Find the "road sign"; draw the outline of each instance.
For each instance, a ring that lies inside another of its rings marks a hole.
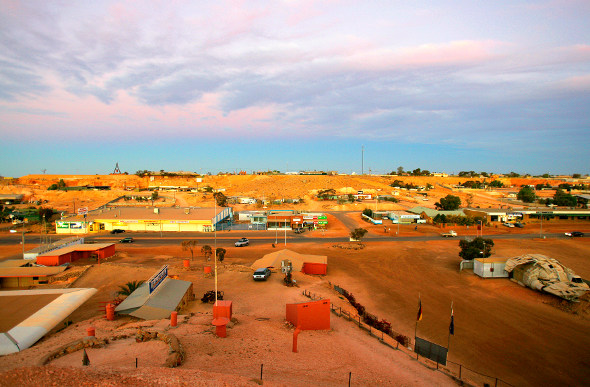
[[[77,210],[78,215],[86,215],[88,212],[88,207],[82,207],[78,208],[78,212]]]

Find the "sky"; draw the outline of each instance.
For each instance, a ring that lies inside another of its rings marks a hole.
[[[435,172],[483,171],[496,173],[563,174],[590,174],[590,0],[529,0],[343,1],[331,0],[223,1],[0,1],[0,175],[53,174],[102,174],[112,172],[117,162],[123,171],[154,170],[205,172],[271,170],[334,170],[344,173],[389,173],[401,166],[406,170],[420,168]]]

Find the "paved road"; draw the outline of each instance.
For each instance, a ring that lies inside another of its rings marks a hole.
[[[161,238],[158,233],[127,233],[115,235],[103,234],[85,236],[85,241],[100,243],[115,243],[127,236],[134,237],[134,245],[144,245],[148,246],[159,245],[179,245],[183,240],[196,239],[201,244],[214,245],[215,239],[212,234],[193,233],[188,232],[184,233],[163,233]],[[405,236],[401,237],[391,236],[380,236],[379,235],[363,237],[363,241],[368,242],[374,241],[385,242],[407,241],[458,240],[464,238],[472,238],[475,236],[466,236],[454,238],[443,238],[437,235],[429,236]],[[304,234],[298,235],[287,231],[286,245],[311,242],[322,243],[335,243],[348,241],[348,237],[309,237]],[[268,244],[275,243],[275,233],[271,231],[261,231],[256,233],[248,232],[246,236],[251,240],[251,244]],[[218,232],[217,237],[217,245],[221,247],[233,246],[235,241],[243,235],[235,232],[230,233]],[[501,234],[497,235],[484,235],[484,238],[495,240],[518,239],[516,240],[539,238],[539,234]],[[1,235],[0,240],[0,245],[20,244],[22,235]],[[26,244],[39,244],[40,236],[35,234],[28,234],[26,238]],[[550,239],[557,238],[561,239],[568,238],[562,233],[548,233],[543,236]],[[284,244],[286,234],[279,232],[276,240],[279,246]],[[70,236],[58,237],[54,235],[52,241]]]

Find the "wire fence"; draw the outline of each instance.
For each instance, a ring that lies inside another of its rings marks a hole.
[[[445,366],[417,354],[410,345],[406,347],[392,337],[378,330],[363,322],[361,316],[356,313],[347,311],[331,303],[331,310],[335,315],[353,323],[383,344],[393,349],[404,353],[409,357],[418,360],[426,367],[437,370],[446,374],[456,380],[474,385],[501,387],[506,386],[515,386],[497,377],[488,375],[472,369],[465,366],[460,363],[454,362],[447,359],[447,365]],[[321,299],[321,297],[304,289],[303,294],[312,299]],[[333,284],[333,288],[341,294],[345,289]]]

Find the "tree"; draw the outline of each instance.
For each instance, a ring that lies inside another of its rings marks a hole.
[[[317,194],[317,196],[319,199],[326,200],[336,195],[336,193],[335,189],[325,189],[323,190],[319,190]]]
[[[216,255],[219,262],[223,262],[226,253],[226,249],[222,248],[217,248],[216,251]]]
[[[534,191],[531,187],[527,186],[523,186],[520,190],[517,195],[517,199],[518,199],[526,203],[531,203],[535,201],[536,197]]]
[[[39,216],[40,219],[42,220],[49,221],[52,216],[54,213],[53,209],[40,207],[38,210]]]
[[[435,207],[438,209],[450,211],[452,210],[456,210],[460,207],[461,203],[461,199],[457,196],[448,194],[445,198],[441,198],[439,202],[435,203]]]
[[[362,228],[356,228],[355,230],[351,231],[350,236],[352,239],[357,241],[360,243],[362,239],[368,231],[366,229]]]
[[[135,290],[145,282],[142,280],[138,280],[140,281],[135,281],[127,282],[125,285],[119,286],[120,291],[117,291],[117,295],[128,296],[132,294]]]
[[[154,201],[158,199],[159,195],[157,191],[153,191],[151,196],[151,200]]]
[[[221,192],[217,192],[213,194],[214,199],[215,199],[218,206],[222,207],[226,207],[227,205],[227,197]]]
[[[577,199],[573,195],[565,193],[562,189],[558,189],[555,194],[553,200],[554,198],[554,204],[558,205],[559,206],[576,207],[577,205]]]
[[[212,255],[213,251],[210,245],[204,245],[201,249],[201,253],[208,259],[206,260],[210,260],[210,256]]]
[[[199,243],[195,240],[186,240],[181,242],[181,246],[183,251],[190,251],[191,255],[191,262],[194,258],[194,250],[198,244]]]
[[[399,175],[403,175],[404,173],[404,168],[401,166],[400,165],[397,169],[397,174]]]
[[[495,180],[489,183],[490,188],[491,187],[500,188],[504,187],[504,185],[501,181],[497,180]]]
[[[459,240],[459,246],[461,250],[459,256],[464,260],[472,260],[476,258],[485,258],[490,256],[492,248],[494,244],[493,240],[489,239],[485,239],[478,237],[471,241],[467,240]]]
[[[362,212],[362,214],[372,218],[373,214],[373,210],[369,208],[365,208]]]

